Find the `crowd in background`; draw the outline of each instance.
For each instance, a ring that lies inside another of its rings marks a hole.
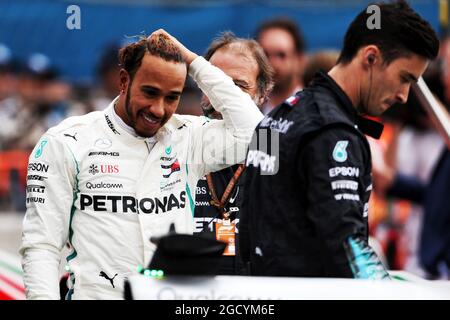
[[[119,92],[118,73],[120,69],[117,54],[119,46],[114,44],[106,48],[97,64],[97,78],[93,86],[82,86],[66,81],[45,55],[37,53],[20,62],[6,45],[0,44],[0,210],[25,211],[26,168],[29,154],[41,135],[48,129],[68,117],[104,109]],[[445,145],[429,118],[411,92],[407,105],[396,106],[380,119],[385,125],[385,130],[380,141],[370,140],[374,165],[374,192],[371,201],[369,216],[370,234],[379,242],[389,269],[403,269],[422,276],[427,276],[419,260],[419,248],[424,212],[420,205],[406,200],[402,200],[388,196],[389,183],[386,183],[386,173],[396,172],[415,177],[426,184],[429,180]],[[308,85],[318,70],[330,71],[340,52],[332,50],[309,53],[300,29],[295,22],[285,19],[275,19],[264,23],[255,31],[255,38],[262,46],[275,72],[275,85],[269,99],[261,108],[265,114],[297,91]],[[441,47],[442,53],[439,60],[430,65],[424,76],[430,88],[442,104],[448,107],[450,99],[450,71],[446,69],[450,63],[450,52],[448,42],[443,40]],[[188,81],[177,113],[200,115],[200,91]]]

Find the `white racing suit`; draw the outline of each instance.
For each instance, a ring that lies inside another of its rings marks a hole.
[[[147,266],[156,247],[149,241],[150,237],[167,233],[171,223],[175,223],[176,232],[192,234],[195,190],[199,178],[210,172],[220,170],[243,160],[254,129],[263,116],[249,96],[238,88],[228,76],[200,56],[191,63],[189,73],[217,110],[223,114],[223,120],[210,120],[204,117],[174,115],[152,138],[136,137],[114,111],[114,102],[103,112],[93,112],[84,116],[68,118],[59,125],[48,130],[38,143],[29,158],[27,182],[27,211],[24,220],[21,252],[27,299],[59,299],[59,274],[60,252],[67,242],[71,249],[67,262],[70,274],[70,290],[66,299],[119,299],[123,297],[124,278],[135,272],[139,266]]]

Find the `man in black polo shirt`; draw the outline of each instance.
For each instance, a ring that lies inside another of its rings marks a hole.
[[[317,74],[311,86],[292,97],[269,113],[258,126],[247,156],[246,167],[245,201],[242,211],[240,227],[240,244],[243,260],[250,265],[252,274],[259,275],[388,279],[389,275],[368,243],[368,201],[372,187],[370,148],[364,134],[379,137],[383,126],[360,115],[378,116],[396,102],[405,103],[411,86],[423,73],[429,61],[437,56],[440,43],[430,25],[402,1],[391,4],[380,4],[381,26],[375,29],[369,22],[370,15],[364,9],[352,22],[345,36],[343,49],[336,65],[328,74],[322,73]]]

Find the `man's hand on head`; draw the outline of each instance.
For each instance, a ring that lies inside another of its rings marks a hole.
[[[159,29],[155,31],[149,36],[149,38],[158,36],[162,35],[169,38],[179,49],[180,50],[184,60],[185,60],[188,66],[192,63],[192,61],[198,57],[198,55],[188,49],[174,37],[167,32],[163,29]]]

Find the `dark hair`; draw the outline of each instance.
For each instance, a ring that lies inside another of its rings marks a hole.
[[[128,72],[132,79],[140,66],[143,58],[146,52],[152,55],[163,59],[170,62],[185,63],[180,51],[174,43],[170,39],[170,38],[160,33],[159,35],[151,36],[130,44],[124,47],[119,50],[119,58],[120,66]]]
[[[294,42],[295,50],[296,48],[297,53],[303,53],[305,50],[305,42],[301,33],[299,26],[293,21],[287,18],[276,18],[264,22],[258,27],[255,34],[255,39],[259,39],[262,33],[267,30],[272,29],[280,29],[284,30],[290,34]]]
[[[265,54],[261,46],[253,39],[245,39],[236,37],[232,32],[228,31],[223,33],[222,33],[216,38],[213,41],[208,48],[204,56],[206,60],[210,60],[214,53],[220,49],[229,47],[232,44],[240,44],[249,52],[257,64],[258,65],[257,86],[257,90],[259,97],[264,99],[265,101],[273,87],[273,71]]]
[[[344,41],[344,45],[337,63],[347,64],[353,59],[361,47],[369,45],[376,45],[380,50],[385,63],[388,64],[399,57],[406,56],[413,53],[432,60],[437,56],[439,48],[439,41],[435,32],[427,21],[421,18],[405,1],[402,0],[387,4],[385,3],[376,4],[380,9],[380,15],[381,25],[379,29],[368,29],[367,22],[371,15],[364,10],[358,14],[349,27],[345,35]]]

